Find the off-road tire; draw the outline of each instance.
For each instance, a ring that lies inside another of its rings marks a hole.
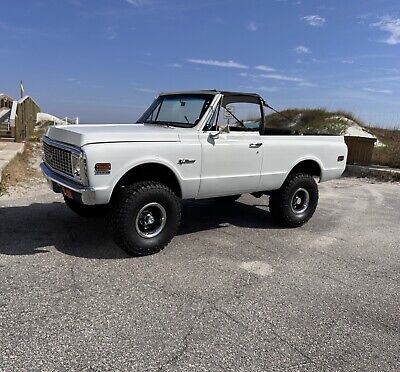
[[[106,205],[85,205],[79,202],[65,196],[64,195],[64,200],[66,204],[73,212],[82,217],[89,218],[98,218],[103,217],[108,213],[108,209]]]
[[[313,177],[307,174],[300,173],[289,175],[288,177],[280,189],[271,193],[269,201],[269,207],[273,220],[279,225],[286,227],[299,227],[306,223],[313,215],[316,209],[318,202],[318,187]],[[304,212],[297,214],[293,211],[292,204],[292,199],[299,189],[305,189],[309,195],[309,202],[308,206]]]
[[[216,202],[221,203],[233,203],[239,199],[242,195],[240,194],[236,195],[232,195],[215,198]]]
[[[143,256],[153,254],[158,252],[168,245],[177,232],[180,224],[181,214],[181,209],[180,200],[171,189],[159,182],[147,181],[135,183],[122,189],[113,202],[111,218],[111,224],[113,236],[115,243],[129,254],[135,256]],[[166,214],[165,225],[161,231],[157,236],[149,238],[140,236],[136,228],[136,223],[140,209],[150,203],[159,203],[165,210]]]

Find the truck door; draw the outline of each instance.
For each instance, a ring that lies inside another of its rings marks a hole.
[[[263,155],[263,149],[261,137],[259,133],[259,126],[262,119],[262,108],[258,97],[233,95],[223,97],[216,113],[215,121],[207,124],[199,136],[202,149],[202,160],[199,195],[200,198],[239,194],[258,191],[259,187]]]

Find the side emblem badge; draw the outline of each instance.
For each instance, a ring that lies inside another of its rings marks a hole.
[[[194,159],[179,159],[178,162],[178,164],[182,165],[185,164],[190,164],[195,163],[196,160]]]

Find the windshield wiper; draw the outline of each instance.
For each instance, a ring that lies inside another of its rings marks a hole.
[[[176,126],[174,122],[164,121],[153,121],[152,123],[159,125],[161,125],[165,127],[172,128],[174,128]]]
[[[187,128],[192,126],[193,124],[189,123],[191,122],[187,123],[190,125],[186,125],[185,123],[179,122],[159,121],[154,122],[157,124],[170,126],[173,127],[180,127]]]
[[[144,125],[145,124],[152,124],[161,125],[166,126],[164,125],[170,126],[171,124],[170,122],[160,121],[145,121]]]
[[[160,121],[159,121],[158,120],[156,121],[145,121],[144,124],[153,124],[165,126],[173,128],[175,127],[186,128],[190,128],[194,126],[194,124],[193,124],[188,121],[188,124],[181,122]]]

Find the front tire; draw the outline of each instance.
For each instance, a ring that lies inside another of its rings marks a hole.
[[[111,223],[112,225],[113,237],[116,244],[128,253],[134,256],[143,256],[153,254],[158,252],[168,245],[177,232],[179,227],[181,215],[181,208],[179,198],[166,186],[158,182],[147,181],[133,184],[123,189],[117,197],[114,203]]]
[[[318,187],[313,177],[307,174],[299,174],[289,175],[282,187],[278,190],[272,193],[270,197],[269,206],[270,212],[275,222],[280,225],[286,227],[299,227],[306,223],[313,215],[316,209],[318,202]]]

